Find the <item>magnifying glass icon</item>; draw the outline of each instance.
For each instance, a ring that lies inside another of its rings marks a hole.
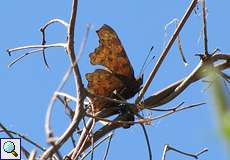
[[[8,153],[10,153],[15,157],[19,156],[18,155],[18,153],[16,153],[15,148],[15,146],[13,142],[11,141],[6,141],[3,145],[3,150]]]

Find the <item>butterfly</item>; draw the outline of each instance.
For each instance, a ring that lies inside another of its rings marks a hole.
[[[141,86],[143,82],[143,76],[135,78],[133,68],[130,62],[122,44],[118,36],[114,30],[108,25],[104,24],[100,29],[96,31],[99,38],[99,45],[93,52],[89,54],[90,60],[91,65],[102,65],[104,69],[96,69],[94,72],[86,74],[86,80],[88,81],[87,90],[91,93],[95,95],[121,100],[126,100],[131,98],[139,91]],[[103,109],[119,105],[110,101],[96,97],[93,98],[91,98],[91,103],[93,106],[94,113],[100,111]]]

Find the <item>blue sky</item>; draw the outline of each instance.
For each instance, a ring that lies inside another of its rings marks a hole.
[[[44,130],[44,119],[48,103],[54,91],[58,85],[69,64],[68,58],[63,49],[47,49],[47,59],[51,67],[50,71],[45,69],[40,53],[25,58],[10,69],[6,67],[12,60],[23,52],[14,53],[12,57],[8,56],[5,50],[9,48],[33,44],[38,44],[42,41],[39,29],[45,22],[53,18],[59,18],[68,21],[70,15],[71,1],[42,0],[36,1],[25,0],[17,1],[9,0],[1,2],[0,9],[1,28],[0,33],[1,37],[0,52],[0,85],[1,91],[0,122],[6,125],[10,129],[22,132],[46,147],[46,142]],[[75,46],[78,51],[87,24],[92,24],[93,28],[90,33],[87,45],[79,64],[82,75],[93,71],[96,67],[90,65],[88,55],[98,44],[98,38],[95,32],[101,25],[108,24],[116,30],[123,44],[137,75],[151,46],[155,46],[153,53],[157,59],[164,46],[165,25],[175,18],[181,18],[190,2],[186,0],[181,4],[181,0],[144,1],[122,0],[110,1],[102,0],[98,1],[80,0],[76,28]],[[207,146],[210,151],[199,158],[213,160],[219,159],[228,160],[228,156],[224,141],[219,135],[217,123],[215,119],[215,110],[209,92],[202,92],[206,87],[204,83],[199,82],[192,85],[176,99],[164,107],[172,107],[184,101],[188,104],[207,102],[207,104],[198,108],[181,112],[156,122],[147,127],[151,142],[154,159],[160,159],[164,144],[169,144],[179,149],[190,152],[196,152]],[[186,68],[180,58],[177,45],[173,46],[169,54],[152,83],[145,97],[150,95],[169,84],[189,74],[199,61],[195,54],[203,51],[203,42],[198,40],[202,29],[201,12],[201,8],[199,5],[198,14],[193,13],[181,33],[181,43],[189,64]],[[220,1],[208,1],[208,34],[209,52],[219,47],[224,53],[229,51],[230,22],[226,18],[230,13],[229,9],[230,1],[224,0]],[[137,125],[127,130],[121,129],[117,130],[113,139],[109,159],[147,159],[147,149],[141,128]],[[53,117],[53,126],[57,136],[63,133],[69,122],[68,118],[64,115],[62,106],[57,103]],[[47,37],[48,43],[64,42],[66,38],[66,29],[60,25],[53,25],[47,31]],[[167,159],[190,159],[179,154],[170,152]],[[70,94],[74,94],[72,79],[64,90]],[[102,159],[105,145],[96,152],[98,159]],[[145,80],[156,62],[156,58],[145,72]],[[172,25],[167,29],[167,40],[176,27]],[[70,147],[68,142],[63,151],[64,154]],[[25,144],[30,150],[31,146]],[[152,113],[153,117],[157,113]]]

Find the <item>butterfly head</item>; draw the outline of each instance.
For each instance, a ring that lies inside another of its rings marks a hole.
[[[136,82],[139,89],[143,83],[143,77],[144,75],[143,74],[139,76],[136,78]]]

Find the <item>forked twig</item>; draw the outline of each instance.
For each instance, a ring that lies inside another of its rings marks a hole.
[[[40,30],[42,34],[42,45],[45,45],[46,43],[46,36],[45,32],[47,27],[54,23],[59,23],[63,25],[67,28],[68,27],[68,23],[67,23],[64,21],[60,19],[53,19],[49,21],[44,25],[44,26],[40,28]],[[45,48],[43,49],[42,50],[43,59],[47,68],[49,68],[49,66],[46,59],[45,54]]]
[[[21,50],[34,49],[38,49],[38,48],[42,49],[51,48],[55,48],[59,47],[62,48],[66,48],[66,43],[53,43],[55,44],[43,45],[31,45],[20,47],[9,49],[7,49],[7,51],[9,54],[10,56],[12,52],[20,51]]]
[[[177,109],[173,111],[174,110],[167,112],[169,113],[166,113],[162,115],[158,116],[154,118],[152,118],[152,121],[158,120],[162,118],[166,117],[177,112],[192,108],[194,108],[198,106],[200,106],[205,104],[207,103],[197,103],[199,104],[195,104],[185,107],[177,108]]]
[[[166,160],[166,153],[171,150],[184,155],[195,158],[196,159],[198,159],[200,155],[208,151],[208,149],[206,148],[202,149],[202,150],[195,154],[189,153],[176,149],[172,147],[167,144],[166,144],[164,148],[163,154],[162,155],[162,159],[160,160]]]

